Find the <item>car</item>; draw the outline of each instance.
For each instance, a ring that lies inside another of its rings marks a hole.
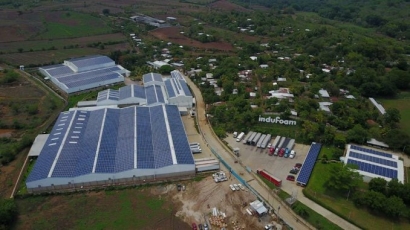
[[[236,190],[234,186],[232,185],[233,184],[229,185],[232,191],[235,191]]]
[[[198,228],[199,230],[203,230],[203,228],[202,224],[198,224]]]
[[[269,224],[265,226],[264,229],[267,230],[272,230],[273,229],[273,225],[271,224]]]
[[[283,157],[285,152],[284,148],[281,148],[278,154],[279,157]]]
[[[181,191],[182,187],[182,185],[180,184],[177,185],[177,190],[180,191]]]
[[[209,228],[207,224],[205,223],[203,226],[203,230],[209,230]]]
[[[267,147],[267,148],[271,148],[272,144],[270,142]]]
[[[240,190],[240,186],[237,184],[233,184],[234,187],[236,191],[239,191]]]
[[[296,163],[294,167],[300,169],[302,167],[302,163]]]
[[[295,157],[296,153],[293,149],[290,153],[290,156],[289,157],[293,159]]]
[[[279,148],[278,146],[275,150],[274,155],[277,156],[279,152]]]
[[[287,180],[291,181],[295,181],[295,176],[291,175],[288,175],[286,179]]]
[[[242,184],[238,184],[239,188],[242,190],[244,190],[244,186]]]
[[[298,170],[294,169],[293,169],[288,172],[292,174],[297,174],[298,172]]]
[[[196,223],[192,223],[192,228],[193,230],[197,230],[197,226]]]
[[[286,148],[285,151],[284,157],[287,158],[289,157],[290,152],[288,148]]]

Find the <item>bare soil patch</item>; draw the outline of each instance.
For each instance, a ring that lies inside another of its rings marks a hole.
[[[221,41],[219,42],[202,43],[198,41],[189,38],[180,33],[180,29],[177,27],[167,27],[169,28],[164,28],[156,29],[150,32],[153,36],[159,39],[172,42],[173,43],[181,45],[204,49],[212,49],[226,51],[231,51],[234,49],[232,45],[226,42]]]

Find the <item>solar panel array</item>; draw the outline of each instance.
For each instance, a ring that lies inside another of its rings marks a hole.
[[[363,162],[351,159],[348,159],[347,164],[353,164],[358,166],[359,168],[359,170],[382,176],[390,178],[398,178],[398,174],[397,170],[392,169],[379,166]]]
[[[89,56],[80,58],[76,58],[68,60],[68,61],[72,63],[79,68],[80,68],[97,65],[108,64],[112,63],[114,61],[106,56],[96,55],[94,56]]]
[[[59,65],[52,68],[47,68],[46,70],[50,75],[54,77],[66,75],[72,74],[75,72],[72,69],[67,66],[63,65]]]
[[[170,80],[166,80],[165,83],[165,85],[168,95],[169,98],[172,98],[176,96],[176,94],[172,84]]]
[[[149,74],[144,74],[143,77],[143,82],[144,84],[155,81],[159,82],[163,82],[162,76],[160,74],[156,73],[147,73]]]
[[[364,154],[358,153],[350,150],[349,157],[357,158],[355,159],[360,159],[376,163],[380,164],[397,168],[397,162],[380,158],[379,157],[375,157]]]
[[[184,80],[181,80],[179,81],[184,92],[186,96],[192,96],[192,95],[188,87],[188,86]]]
[[[165,101],[161,86],[157,85],[151,85],[153,86],[149,86],[145,87],[146,98],[147,100],[147,105],[149,105],[157,103],[165,103]]]
[[[51,177],[74,177],[92,173],[95,161],[95,173],[115,173],[133,169],[135,160],[139,169],[160,168],[173,164],[173,153],[177,164],[194,164],[193,158],[179,112],[177,107],[172,105],[160,105],[151,107],[129,107],[122,109],[105,109],[90,111],[76,111],[61,113],[34,167],[27,180],[29,182],[47,178],[51,170]],[[51,167],[56,159],[55,168]],[[170,142],[171,140],[174,148],[171,148]],[[171,128],[169,133],[167,127]]]
[[[88,85],[96,85],[100,86],[106,83],[103,82],[105,81],[114,80],[118,79],[119,80],[123,79],[122,75],[115,73],[108,72],[96,75],[90,74],[83,74],[85,73],[70,76],[62,82],[60,81],[62,83],[68,88],[82,87],[87,88]],[[80,78],[80,77],[84,77],[85,78]]]
[[[390,158],[393,158],[393,156],[394,155],[390,154],[383,152],[371,149],[365,148],[358,146],[354,145],[350,145],[350,149],[358,150],[364,152],[379,156]]]
[[[132,86],[134,93],[134,97],[142,98],[146,98],[145,91],[146,90],[142,87],[138,85],[132,85]]]
[[[121,100],[126,99],[132,97],[132,86],[130,85],[122,87],[119,90],[119,99]]]
[[[317,158],[320,152],[321,148],[321,144],[319,143],[312,143],[309,151],[306,157],[302,167],[299,174],[297,178],[297,182],[302,184],[307,185],[307,184],[309,180]]]

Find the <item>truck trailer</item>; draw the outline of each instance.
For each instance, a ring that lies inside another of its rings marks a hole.
[[[252,138],[251,145],[254,145],[255,146],[260,138],[262,134],[261,133],[257,133],[253,139]]]
[[[261,145],[261,148],[265,149],[270,141],[271,141],[271,134],[267,134]]]
[[[290,151],[291,150],[294,148],[295,143],[295,139],[291,139],[288,144],[287,147]]]
[[[254,132],[253,132],[247,141],[247,143],[245,144],[251,145],[252,141],[256,135],[258,133]]]
[[[275,186],[280,187],[282,182],[283,181],[279,179],[268,172],[264,169],[257,169],[257,173],[275,185]]]
[[[250,136],[255,132],[251,131],[244,137],[243,142],[243,144],[246,144],[250,137]]]
[[[241,141],[245,134],[246,133],[242,132],[237,136],[236,141],[239,142]]]
[[[262,143],[263,143],[263,142],[267,135],[266,134],[262,134],[257,143],[257,148],[260,148]]]

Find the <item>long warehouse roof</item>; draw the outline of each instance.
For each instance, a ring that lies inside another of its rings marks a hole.
[[[26,182],[31,182],[47,178],[67,178],[96,173],[116,173],[134,169],[153,169],[180,164],[194,164],[194,160],[190,149],[185,131],[177,106],[171,105],[160,105],[149,107],[129,107],[121,109],[114,109],[108,108],[91,111],[76,110],[61,113],[41,152],[35,165]]]

